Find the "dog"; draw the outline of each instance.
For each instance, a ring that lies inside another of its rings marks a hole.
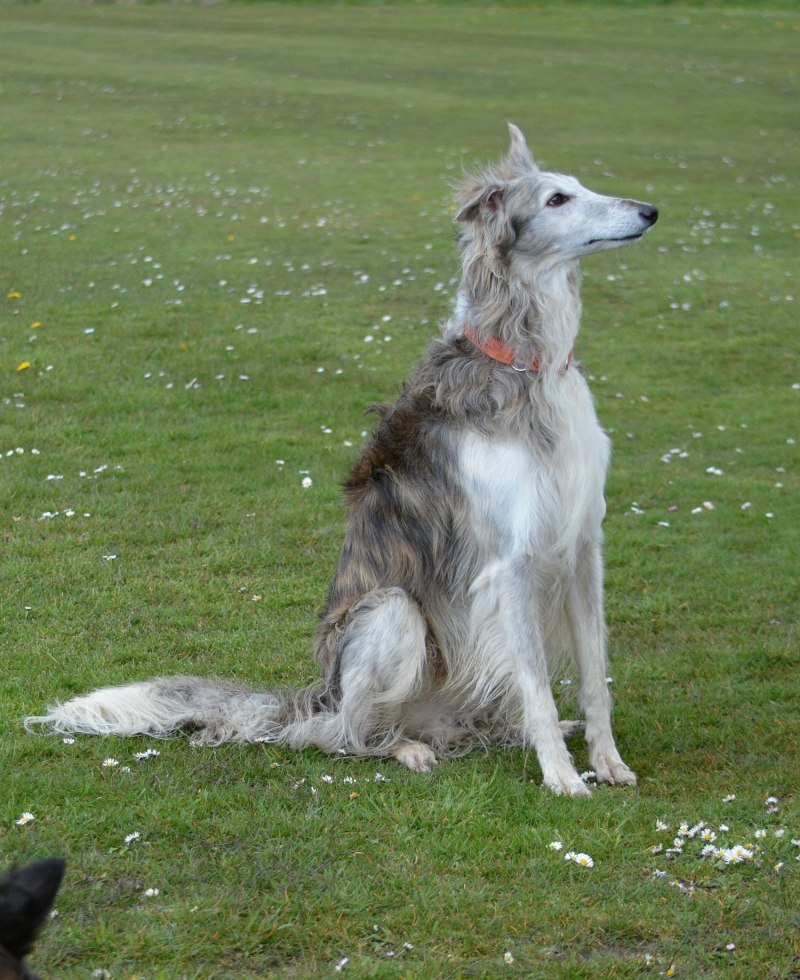
[[[259,692],[222,682],[170,677],[94,691],[26,721],[59,732],[165,736],[179,729],[193,729],[198,742],[263,741],[354,756],[389,756],[416,772],[429,771],[438,759],[497,742],[534,748],[546,786],[558,794],[584,796],[590,792],[575,768],[564,738],[582,723],[560,722],[551,687],[552,675],[569,656],[580,675],[580,698],[590,762],[598,781],[629,786],[637,780],[614,744],[607,682],[601,546],[609,442],[598,423],[587,382],[571,357],[581,315],[579,259],[639,240],[659,214],[651,204],[593,194],[572,177],[539,169],[518,127],[509,125],[510,147],[503,161],[463,180],[456,201],[463,274],[452,314],[392,406],[378,406],[378,424],[345,486],[348,514],[343,547],[315,644],[321,682],[299,693]]]
[[[65,861],[53,858],[35,861],[21,868],[13,868],[0,882],[0,980],[37,980],[36,974],[24,963],[24,959],[30,952],[35,938],[53,904],[65,870]]]

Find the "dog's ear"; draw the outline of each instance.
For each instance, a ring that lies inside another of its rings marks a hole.
[[[504,192],[503,187],[498,185],[476,180],[463,186],[460,196],[461,205],[456,212],[455,221],[463,222],[475,220],[482,209],[489,214],[495,214],[502,208]]]
[[[25,867],[12,869],[5,879],[0,881],[0,944],[18,958],[24,957],[31,949],[36,933],[44,921],[53,903],[64,873],[65,863],[62,859],[45,859],[33,862]]]
[[[510,121],[508,125],[510,142],[507,161],[512,168],[521,174],[534,173],[538,171],[538,167],[527,145],[522,131]]]

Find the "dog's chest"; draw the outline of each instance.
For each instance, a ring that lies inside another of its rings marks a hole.
[[[595,533],[605,512],[603,489],[610,446],[589,404],[588,411],[578,413],[566,423],[555,446],[538,446],[520,438],[484,436],[470,431],[462,437],[459,448],[459,468],[469,509],[472,530],[486,554],[511,558],[518,555],[573,551],[581,538]]]

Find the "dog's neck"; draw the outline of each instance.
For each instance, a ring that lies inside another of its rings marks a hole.
[[[445,328],[445,335],[452,338],[464,335],[490,356],[494,356],[489,350],[508,352],[513,364],[538,371],[562,371],[569,362],[580,324],[581,308],[579,267],[562,264],[555,267],[536,270],[524,279],[466,267],[453,316]]]
[[[490,358],[504,365],[512,367],[515,371],[538,373],[542,370],[543,364],[538,356],[528,361],[522,361],[517,352],[498,339],[492,338],[485,342],[480,340],[468,322],[464,330],[464,335],[466,339]],[[573,359],[573,351],[570,350],[565,361],[561,366],[561,371],[566,371]]]

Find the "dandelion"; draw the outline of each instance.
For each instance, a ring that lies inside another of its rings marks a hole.
[[[32,822],[36,819],[33,813],[26,811],[15,821],[18,826],[24,826]]]
[[[119,766],[119,761],[113,757],[109,757],[102,762],[102,766],[106,768],[114,768]]]
[[[589,855],[581,852],[574,852],[570,851],[564,855],[564,859],[577,864],[582,867],[590,868],[594,866],[594,861]]]
[[[7,299],[21,299],[21,293],[16,290],[11,290],[7,295]]]
[[[31,367],[31,362],[27,360],[20,363],[16,368],[16,372],[22,372],[26,370]]]

